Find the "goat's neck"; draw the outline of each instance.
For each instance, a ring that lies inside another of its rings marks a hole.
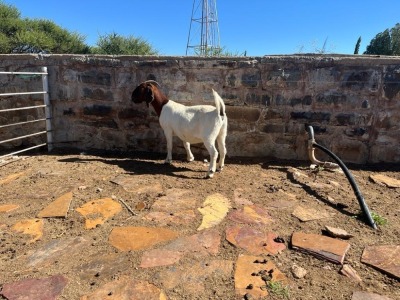
[[[159,92],[154,94],[154,99],[151,103],[154,109],[158,116],[160,116],[163,107],[169,100],[165,95],[158,91]]]

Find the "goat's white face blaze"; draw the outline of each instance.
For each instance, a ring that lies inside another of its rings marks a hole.
[[[159,121],[165,135],[167,142],[167,155],[165,162],[172,163],[172,150],[173,136],[178,136],[183,142],[184,147],[187,153],[187,161],[193,161],[194,157],[190,149],[190,144],[203,143],[207,149],[210,155],[210,165],[207,177],[212,178],[217,169],[219,172],[224,167],[224,163],[226,154],[226,140],[228,120],[225,111],[225,105],[218,93],[212,90],[216,107],[209,105],[185,106],[169,99],[159,90],[159,84],[153,81],[148,81],[140,84],[132,93],[132,101],[136,103],[145,102],[152,105],[159,117]],[[220,158],[217,165],[218,154]],[[218,150],[215,145],[217,142]]]

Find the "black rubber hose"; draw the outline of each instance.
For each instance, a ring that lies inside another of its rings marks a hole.
[[[309,135],[309,139],[312,141],[312,145],[316,148],[321,150],[327,154],[336,161],[343,171],[348,179],[356,197],[363,212],[367,219],[369,224],[375,229],[377,229],[377,226],[372,217],[369,210],[367,205],[353,177],[348,169],[342,161],[336,155],[326,148],[316,143],[314,139],[314,132],[312,126],[306,126],[307,131]]]
[[[365,216],[366,216],[369,224],[375,229],[377,229],[377,227],[371,215],[367,205],[353,177],[347,168],[341,160],[334,154],[324,147],[316,143],[313,143],[313,146],[323,151],[333,158],[338,164],[341,168],[345,174],[351,185],[355,195],[359,203],[359,204],[363,211]]]

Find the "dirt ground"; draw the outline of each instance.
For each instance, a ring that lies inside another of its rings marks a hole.
[[[113,228],[123,226],[142,226],[155,227],[160,225],[143,217],[151,211],[153,203],[172,189],[187,190],[195,201],[195,220],[188,224],[168,224],[164,226],[186,236],[196,234],[203,217],[198,210],[209,195],[219,193],[230,199],[231,211],[238,210],[241,205],[237,200],[238,196],[266,209],[274,221],[267,225],[269,230],[282,238],[287,247],[280,254],[267,256],[289,280],[289,299],[351,299],[353,292],[362,291],[383,295],[393,299],[400,299],[400,281],[361,262],[364,247],[374,245],[400,245],[400,188],[390,188],[371,181],[370,175],[383,174],[400,181],[400,165],[348,166],[371,211],[386,219],[387,223],[374,230],[360,218],[361,209],[348,181],[343,173],[330,171],[325,169],[311,170],[308,162],[278,161],[265,158],[228,158],[225,169],[212,179],[204,179],[207,157],[196,157],[195,162],[183,162],[184,157],[175,155],[173,165],[163,165],[164,154],[128,153],[79,153],[56,151],[50,154],[38,153],[0,167],[0,180],[12,174],[24,172],[21,176],[0,186],[0,204],[15,204],[20,208],[0,214],[1,245],[0,250],[0,285],[6,284],[29,278],[42,278],[47,276],[61,274],[69,280],[58,299],[78,299],[95,291],[108,282],[125,275],[151,283],[163,291],[168,299],[244,299],[235,293],[235,264],[240,254],[246,254],[246,250],[229,243],[226,239],[226,227],[233,222],[227,217],[214,227],[219,233],[221,242],[217,254],[201,258],[188,256],[178,262],[176,268],[191,266],[200,260],[223,260],[232,262],[231,272],[226,276],[210,275],[204,277],[203,288],[194,293],[187,290],[184,280],[173,288],[166,287],[161,276],[168,266],[141,268],[140,262],[144,250],[122,252],[109,243],[109,235]],[[290,241],[294,232],[323,234],[326,225],[343,229],[354,236],[348,240],[350,247],[345,257],[345,262],[353,267],[362,280],[358,282],[339,273],[341,266],[292,249]],[[44,220],[43,236],[35,242],[30,242],[33,237],[13,231],[13,225],[24,219],[36,218],[39,212],[58,197],[71,190],[74,195],[66,218],[48,218]],[[56,239],[65,239],[71,237],[83,237],[91,242],[71,257],[62,256],[54,263],[45,267],[31,268],[27,266],[27,259],[38,249]],[[85,229],[85,218],[75,210],[89,201],[109,197],[122,200],[137,214],[133,216],[124,205],[122,211],[93,229]],[[81,277],[84,267],[100,254],[121,256],[124,264],[115,264],[113,269],[103,276],[101,272]],[[331,217],[305,222],[292,215],[296,205],[330,213]],[[128,191],[112,180],[121,175],[136,178],[138,185],[138,191]],[[308,271],[304,278],[296,279],[291,271],[294,264]],[[297,180],[292,171],[294,167],[307,175],[309,184]],[[295,205],[278,207],[271,205],[278,200],[291,200]],[[284,297],[270,292],[269,299],[280,299]],[[157,184],[162,190],[156,189]]]

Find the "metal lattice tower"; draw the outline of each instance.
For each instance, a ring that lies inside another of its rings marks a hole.
[[[190,25],[186,51],[186,55],[210,56],[219,55],[221,51],[220,44],[220,39],[217,14],[216,0],[194,0],[193,4],[191,21]]]

